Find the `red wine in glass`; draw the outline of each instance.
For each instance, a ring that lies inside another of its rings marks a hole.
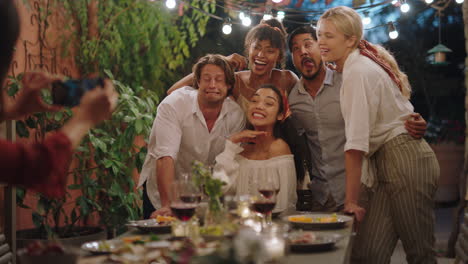
[[[190,195],[181,195],[179,199],[185,203],[200,203],[201,201],[201,194],[192,194]]]
[[[182,221],[186,221],[190,220],[195,213],[196,206],[197,205],[193,203],[187,204],[189,203],[183,203],[179,204],[172,204],[170,207],[172,212],[178,219]]]
[[[252,204],[253,210],[257,212],[265,215],[271,213],[277,203],[270,201],[258,201],[260,202],[255,202]]]
[[[275,192],[274,190],[262,189],[257,190],[267,199],[270,199],[273,195],[274,191]]]

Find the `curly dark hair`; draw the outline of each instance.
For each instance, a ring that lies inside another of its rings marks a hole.
[[[263,24],[259,24],[251,29],[247,34],[244,43],[244,47],[246,56],[249,57],[249,48],[255,41],[259,41],[268,40],[274,48],[278,48],[280,52],[277,64],[278,62],[283,68],[285,64],[286,52],[286,35],[283,27],[271,26],[270,24],[275,25],[270,21],[272,20],[268,20],[263,22]]]

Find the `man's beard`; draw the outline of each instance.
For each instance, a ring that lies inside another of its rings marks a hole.
[[[307,75],[302,72],[301,73],[302,77],[307,80],[314,80],[319,74],[323,69],[322,62],[321,60],[318,67],[318,70],[314,73],[311,75]]]

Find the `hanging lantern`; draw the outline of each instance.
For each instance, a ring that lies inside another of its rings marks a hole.
[[[433,54],[433,56],[434,56],[432,61],[431,64],[446,64],[446,53],[451,52],[452,52],[452,50],[442,44],[439,44],[437,45],[428,51],[428,54]]]
[[[441,18],[442,14],[442,10],[437,10],[437,15],[439,20],[438,31],[438,40],[439,44],[434,47],[427,52],[427,53],[432,55],[432,58],[430,58],[430,63],[436,65],[444,65],[448,64],[446,61],[446,53],[451,52],[453,51],[441,43],[441,32],[442,24]]]

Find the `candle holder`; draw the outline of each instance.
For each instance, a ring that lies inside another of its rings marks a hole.
[[[288,227],[289,226],[282,224],[273,223],[263,228],[261,233],[263,245],[262,249],[263,253],[261,258],[263,263],[284,263],[287,252],[287,247],[286,238]]]

